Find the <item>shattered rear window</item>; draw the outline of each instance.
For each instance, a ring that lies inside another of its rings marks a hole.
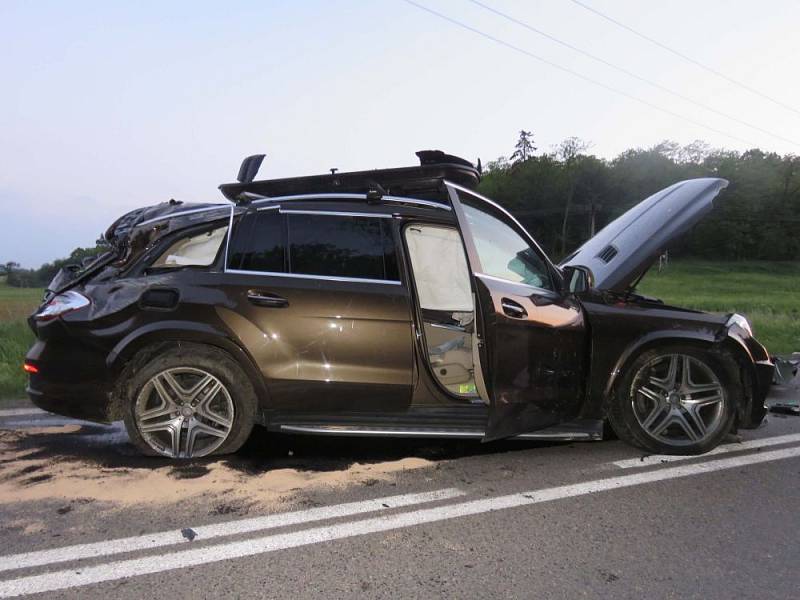
[[[213,230],[179,239],[170,246],[151,266],[156,268],[169,267],[198,266],[210,266],[214,261],[227,232],[227,225]]]

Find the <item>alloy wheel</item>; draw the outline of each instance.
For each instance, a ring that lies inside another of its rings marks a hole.
[[[134,414],[136,425],[146,443],[155,451],[162,455],[174,458],[188,458],[205,456],[217,449],[227,438],[234,423],[234,405],[229,392],[218,378],[202,369],[186,367],[177,367],[161,371],[148,380],[142,388],[136,400]]]
[[[724,421],[725,391],[719,379],[708,365],[698,358],[684,354],[668,354],[659,356],[642,366],[634,376],[631,391],[631,401],[634,414],[639,424],[648,435],[659,442],[673,446],[684,446],[701,444],[716,434]]]

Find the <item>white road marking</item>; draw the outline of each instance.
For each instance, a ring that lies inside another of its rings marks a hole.
[[[366,513],[449,499],[466,495],[456,487],[429,492],[385,497],[369,500],[322,507],[194,527],[195,541],[259,531],[268,529]],[[4,571],[117,554],[189,542],[179,529],[137,536],[10,555],[0,557],[0,571]]]
[[[495,511],[678,478],[699,475],[771,461],[800,457],[800,447],[796,447],[705,462],[672,467],[569,485],[406,512],[393,514],[234,542],[224,543],[154,556],[124,560],[83,568],[76,568],[0,581],[0,597],[9,597],[65,589],[135,576],[155,573],[255,555],[313,544]]]
[[[704,458],[709,456],[755,449],[796,442],[800,441],[800,434],[790,434],[786,435],[752,440],[740,443],[734,443],[722,445],[707,453],[700,455],[651,455],[633,459],[629,459],[613,462],[615,466],[624,469],[648,466],[684,460]]]
[[[0,410],[0,418],[5,417],[24,416],[44,414],[48,414],[46,412],[40,409],[31,407],[32,408],[8,409],[4,409]]]

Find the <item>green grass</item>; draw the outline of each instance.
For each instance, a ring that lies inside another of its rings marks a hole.
[[[641,293],[660,298],[668,303],[695,309],[718,313],[737,312],[743,314],[751,321],[755,335],[774,355],[800,351],[800,262],[716,262],[687,260],[671,262],[660,274],[654,268],[645,278],[638,288]]]
[[[22,369],[23,358],[35,339],[26,322],[26,318],[38,305],[43,293],[43,289],[33,288],[18,288],[8,287],[3,279],[0,283],[0,400],[17,400],[25,398],[25,387],[27,376]]]

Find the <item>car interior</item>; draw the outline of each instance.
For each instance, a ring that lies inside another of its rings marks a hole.
[[[475,324],[475,306],[465,252],[459,233],[455,228],[429,224],[411,224],[404,229],[404,236],[411,264],[423,329],[424,341],[431,370],[439,384],[455,396],[471,402],[482,402],[476,387],[474,350]]]

